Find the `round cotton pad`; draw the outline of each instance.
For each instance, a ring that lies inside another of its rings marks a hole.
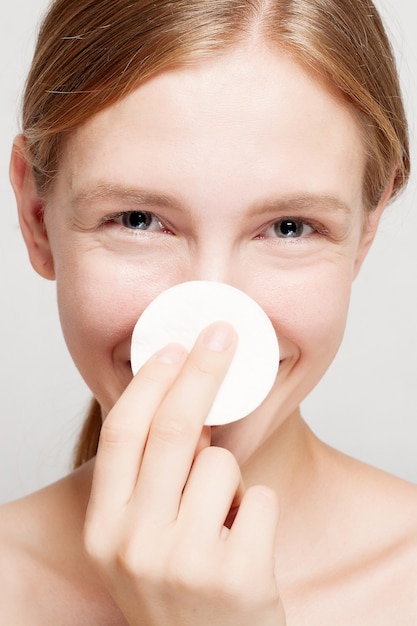
[[[238,335],[238,343],[234,358],[215,399],[205,423],[209,425],[221,425],[238,420],[246,416],[261,404],[270,390],[275,380],[279,364],[279,350],[276,335],[271,322],[261,307],[247,295],[234,287],[221,283],[209,281],[192,281],[179,284],[163,292],[151,302],[141,315],[134,329],[131,346],[131,366],[134,374],[156,352],[170,342],[181,343],[188,351],[192,348],[200,332],[213,322],[221,320],[229,322],[236,330]]]

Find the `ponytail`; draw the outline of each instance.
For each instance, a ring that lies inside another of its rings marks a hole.
[[[98,444],[102,423],[102,417],[101,408],[97,400],[93,398],[90,404],[89,410],[77,443],[74,453],[73,467],[76,469],[94,457],[97,452]]]

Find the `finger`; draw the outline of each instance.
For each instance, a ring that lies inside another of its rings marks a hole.
[[[187,356],[185,348],[176,344],[170,344],[151,358],[136,375],[107,416],[102,427],[95,465],[93,484],[90,504],[100,508],[102,514],[111,513],[124,507],[129,500],[135,485],[151,421],[168,390],[175,380]]]
[[[195,459],[201,451],[211,445],[211,427],[209,426],[204,426],[201,432],[200,437],[197,444],[194,456]]]
[[[176,381],[165,397],[152,423],[146,447],[136,494],[138,506],[145,506],[149,516],[153,515],[155,523],[169,523],[176,519],[180,500],[192,464],[202,427],[220,385],[233,357],[237,339],[234,329],[228,323],[216,322],[203,331],[199,337]]]
[[[243,484],[239,466],[234,456],[225,448],[210,447],[200,452],[193,465],[182,498],[177,520],[180,527],[184,528],[191,541],[195,540],[200,547],[204,541],[210,542],[220,537],[227,517],[232,506],[240,500],[243,489]]]
[[[228,549],[230,555],[235,555],[236,560],[234,564],[237,571],[248,571],[264,573],[273,576],[275,564],[275,555],[279,514],[279,509],[276,494],[270,489],[263,486],[255,486],[248,489],[245,493],[233,524],[227,538]]]

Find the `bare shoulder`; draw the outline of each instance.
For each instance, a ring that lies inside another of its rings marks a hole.
[[[308,531],[310,535],[308,544],[303,544],[302,570],[297,570],[298,578],[288,594],[289,623],[299,626],[309,625],[368,626],[415,626],[417,622],[417,486],[353,459],[322,444],[316,447],[319,489],[314,496],[314,510],[309,517]]]
[[[12,623],[17,625],[30,623],[31,617],[30,612],[31,608],[27,600],[36,590],[39,585],[44,584],[41,564],[35,559],[31,547],[32,543],[37,541],[36,523],[32,517],[26,517],[27,505],[24,499],[0,506],[0,550],[2,556],[0,560],[0,584],[2,595],[0,614],[0,622],[5,623]]]
[[[354,585],[358,594],[364,593],[363,610],[369,612],[368,624],[390,624],[397,623],[405,626],[417,624],[417,485],[335,452],[338,456],[338,461],[345,491],[344,504],[345,536],[351,533],[357,550],[352,549],[352,553],[356,552],[357,578],[358,585]],[[371,617],[378,614],[377,620]]]
[[[326,474],[330,476],[326,486],[333,497],[343,519],[350,530],[356,528],[356,539],[366,538],[367,545],[389,545],[393,547],[407,544],[410,549],[417,544],[417,485],[350,457],[326,446],[324,466]]]
[[[0,623],[11,624],[15,626],[46,626],[59,624],[63,626],[99,624],[124,624],[119,613],[107,596],[85,559],[82,542],[82,531],[85,512],[85,499],[78,478],[71,476],[26,497],[0,507],[0,586],[2,593],[0,608]]]
[[[403,534],[412,536],[417,535],[417,485],[398,477],[337,452],[333,451],[338,460],[348,497],[367,514],[375,527],[387,530],[388,533],[396,530]],[[375,523],[379,520],[379,524]]]

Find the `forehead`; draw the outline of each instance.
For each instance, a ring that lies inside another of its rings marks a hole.
[[[61,162],[68,182],[75,193],[94,180],[130,184],[137,182],[157,189],[160,185],[177,188],[180,184],[199,187],[205,179],[205,192],[211,183],[218,190],[225,184],[238,193],[249,183],[248,175],[258,190],[264,182],[274,179],[284,195],[298,192],[301,184],[311,193],[342,194],[345,202],[360,201],[365,159],[360,127],[353,111],[320,80],[286,55],[258,47],[247,47],[192,67],[175,69],[158,75],[112,106],[93,117],[70,136]]]

